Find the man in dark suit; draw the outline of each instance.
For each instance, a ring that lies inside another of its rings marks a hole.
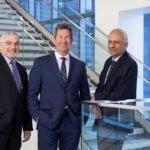
[[[110,100],[115,101],[120,100],[131,99],[135,99],[136,97],[137,72],[137,66],[136,62],[132,59],[126,50],[128,43],[127,35],[123,30],[119,29],[115,29],[110,32],[108,39],[108,46],[109,52],[111,55],[111,57],[107,59],[104,65],[104,67],[99,78],[99,83],[96,90],[95,95],[95,100]],[[123,141],[118,142],[121,144],[116,144],[116,142],[117,138],[106,140],[106,137],[103,137],[102,133],[100,132],[105,130],[107,125],[103,122],[101,121],[105,118],[114,118],[116,122],[117,117],[117,109],[107,108],[103,108],[97,109],[99,108],[93,107],[91,111],[95,114],[97,118],[102,118],[99,120],[97,119],[97,123],[101,126],[101,130],[99,127],[99,133],[98,137],[99,141],[98,145],[100,150],[106,149],[109,150],[121,150],[122,148]],[[111,132],[107,128],[106,132]],[[129,117],[131,116],[126,116]]]
[[[17,62],[15,60],[15,56],[16,57],[19,51],[19,38],[17,34],[13,32],[7,32],[3,34],[2,34],[0,38],[0,92],[0,145],[0,149],[3,150],[19,150],[21,146],[21,137],[22,127],[24,131],[23,140],[23,141],[27,141],[29,140],[31,135],[30,131],[32,130],[32,120],[27,110],[27,83],[28,83],[26,71],[24,67]],[[16,80],[17,82],[16,78],[17,76],[18,81],[17,83]],[[15,66],[15,70],[14,72],[14,68]]]
[[[49,55],[41,57],[36,59],[30,74],[29,85],[29,94],[28,103],[30,112],[33,118],[38,121],[37,125],[38,133],[38,150],[57,150],[58,145],[60,150],[77,150],[80,135],[81,131],[81,100],[88,100],[90,97],[89,89],[86,72],[85,64],[81,61],[73,57],[69,54],[69,50],[72,42],[72,30],[70,26],[66,24],[58,24],[55,30],[54,39],[56,47],[55,51]],[[40,101],[38,97],[40,93]]]

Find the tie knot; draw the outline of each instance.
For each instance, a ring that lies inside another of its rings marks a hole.
[[[15,65],[15,61],[11,60],[10,63],[13,67]]]
[[[115,65],[116,63],[116,61],[115,60],[111,60],[111,65]]]
[[[67,59],[65,57],[61,57],[62,61],[65,61]]]

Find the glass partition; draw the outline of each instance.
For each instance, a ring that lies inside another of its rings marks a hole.
[[[114,101],[87,101],[82,103],[82,150],[137,150],[149,150],[150,148],[150,107],[146,107],[143,105],[148,104],[150,104],[150,99],[146,99],[142,100],[138,99],[140,100],[136,100]]]

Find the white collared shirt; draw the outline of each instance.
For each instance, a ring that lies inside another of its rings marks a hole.
[[[60,58],[65,57],[66,58],[65,62],[67,74],[68,77],[69,72],[70,58],[68,53],[66,56],[61,56],[56,50],[55,53],[56,58],[58,65],[60,71],[61,69],[62,59]]]

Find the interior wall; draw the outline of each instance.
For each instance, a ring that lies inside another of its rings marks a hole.
[[[148,0],[124,0],[126,1],[118,0],[95,0],[95,22],[96,26],[98,26],[101,30],[107,34],[114,28],[118,27],[119,19],[119,11],[127,10],[135,8],[138,8],[146,6],[150,6],[150,1]]]

